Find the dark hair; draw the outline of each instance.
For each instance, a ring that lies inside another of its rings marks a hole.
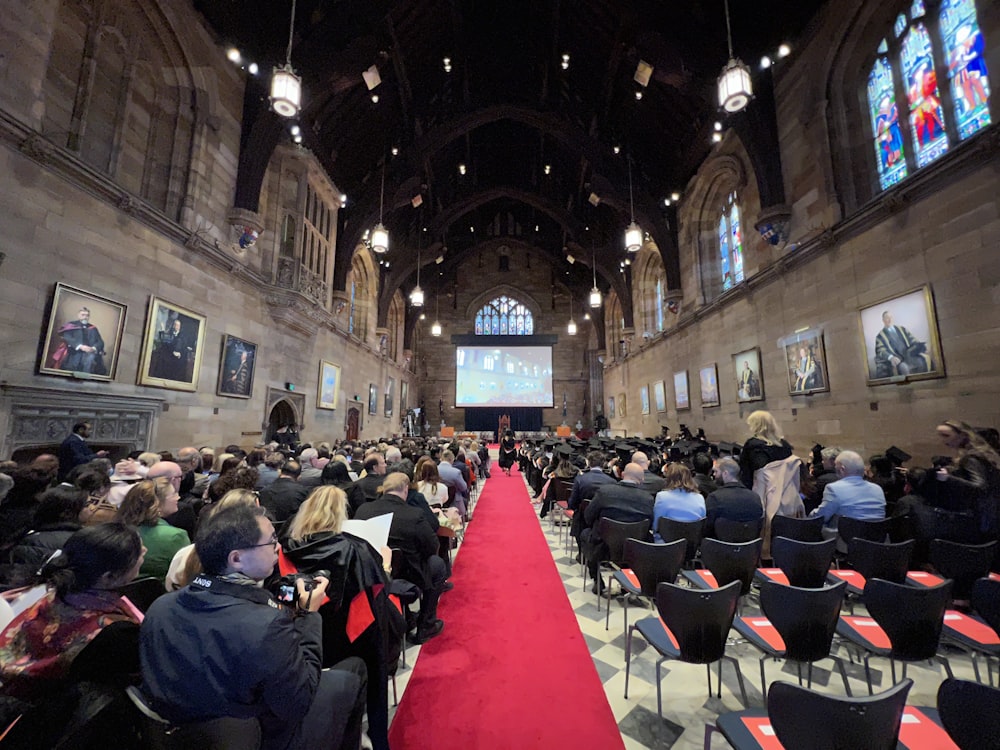
[[[604,454],[599,451],[592,451],[587,454],[587,462],[589,467],[594,468],[598,468],[603,467],[605,459]]]
[[[365,471],[370,473],[373,470],[378,466],[381,454],[377,453],[372,453],[368,458],[364,460],[363,467]]]
[[[91,495],[99,494],[111,486],[110,478],[107,473],[90,469],[82,471],[75,477],[74,484],[76,489],[82,490]]]
[[[136,528],[114,521],[83,528],[73,533],[63,545],[61,553],[46,564],[41,571],[41,578],[55,589],[58,597],[63,598],[69,594],[93,588],[105,573],[121,575],[134,565],[141,555],[142,543]]]
[[[266,455],[266,451],[260,448],[255,448],[247,455],[247,464],[252,467],[256,467],[264,462]]]
[[[286,474],[297,478],[301,472],[301,465],[297,460],[289,459],[283,463],[280,470],[282,474]]]
[[[350,481],[350,477],[349,470],[346,464],[339,460],[332,460],[324,466],[321,473],[321,479],[324,484],[336,484]]]
[[[259,480],[259,472],[256,468],[245,466],[240,467],[222,474],[213,484],[214,490],[217,495],[216,499],[220,498],[227,492],[234,489],[244,489],[254,491]]]
[[[227,570],[230,551],[249,548],[257,544],[261,533],[257,518],[265,515],[264,509],[257,506],[235,505],[213,513],[204,523],[200,524],[195,543],[195,551],[201,561],[204,572],[210,575],[221,575]]]
[[[697,473],[707,475],[711,472],[713,465],[713,461],[710,455],[700,450],[693,455],[691,461],[693,469]]]
[[[86,428],[90,423],[86,421],[81,421],[83,422],[78,422],[73,425],[72,430],[73,434],[78,434]]]
[[[89,501],[87,491],[65,485],[61,485],[44,492],[39,498],[34,518],[34,524],[36,528],[43,525],[77,521],[81,512]]]
[[[236,456],[232,456],[224,460],[220,468],[220,476],[239,467],[242,463],[242,459]]]

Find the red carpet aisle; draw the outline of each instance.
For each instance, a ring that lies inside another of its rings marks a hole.
[[[487,750],[565,747],[575,750],[613,750],[624,746],[615,720],[520,476],[505,477],[494,461],[492,476],[480,497],[452,576],[456,588],[442,597],[438,615],[447,622],[442,635],[424,645],[391,726],[390,737],[393,750]]]

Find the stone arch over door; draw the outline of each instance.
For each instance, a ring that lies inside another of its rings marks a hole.
[[[305,399],[304,395],[268,387],[267,398],[263,426],[265,441],[271,440],[275,432],[279,427],[291,423],[297,426],[297,431],[301,433],[305,426],[304,421]]]

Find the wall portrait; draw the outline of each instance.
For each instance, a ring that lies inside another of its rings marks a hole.
[[[733,355],[733,359],[736,376],[737,400],[741,403],[764,400],[764,386],[762,377],[760,352],[759,348],[753,348]]]
[[[913,380],[945,377],[944,363],[941,351],[933,300],[930,287],[926,285],[908,293],[860,309],[859,313],[867,373],[867,385],[874,385]]]
[[[125,305],[61,283],[56,283],[46,334],[42,343],[38,369],[40,374],[108,381],[114,379],[127,309]]]
[[[814,393],[829,391],[823,333],[819,330],[807,330],[782,339],[781,343],[783,348],[790,395],[806,395]]]
[[[699,374],[701,401],[702,407],[718,407],[721,403],[718,382],[718,371],[716,362],[699,369]]]
[[[321,359],[319,367],[317,398],[317,409],[335,410],[338,404],[341,381],[341,366]]]
[[[616,408],[615,397],[611,396],[608,400],[608,418],[611,419],[615,418],[616,415],[615,406]]]
[[[377,384],[371,383],[369,387],[368,414],[374,416],[378,414],[378,395]]]
[[[391,417],[393,413],[393,406],[395,379],[391,377],[388,377],[384,397],[384,417]]]
[[[400,414],[404,416],[408,408],[408,381],[402,380],[400,384]]]
[[[658,381],[653,384],[654,400],[655,408],[657,412],[666,412],[665,386],[663,381]]]
[[[626,396],[624,393],[620,393],[618,399],[618,406],[619,416],[623,418],[627,417],[626,412]]]
[[[252,394],[257,349],[258,345],[227,334],[223,336],[222,353],[220,361],[217,389],[217,395],[238,398],[250,398]]]
[[[678,410],[690,409],[689,385],[687,369],[679,372],[675,372],[673,376],[675,397],[675,408]]]
[[[647,385],[641,386],[639,391],[640,401],[640,414],[645,415],[650,414],[649,390]]]
[[[138,378],[138,384],[192,392],[197,390],[205,337],[206,317],[156,297],[151,297]]]

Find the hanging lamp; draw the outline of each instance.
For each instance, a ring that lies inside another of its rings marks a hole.
[[[726,111],[730,113],[737,113],[746,107],[753,95],[750,68],[738,58],[734,57],[731,34],[730,14],[728,4],[728,0],[724,0],[729,58],[718,79],[718,93],[719,105]]]
[[[288,118],[295,117],[301,109],[301,78],[296,75],[291,65],[291,54],[293,39],[295,16],[296,0],[292,0],[292,5],[285,65],[273,68],[270,95],[271,108],[280,116]]]
[[[431,335],[437,337],[441,336],[442,332],[442,327],[439,320],[439,294],[436,298],[436,317],[434,322],[431,327]]]
[[[573,304],[572,295],[570,295],[570,318],[568,323],[567,330],[568,335],[573,336],[577,335],[577,325],[573,317]]]
[[[641,246],[643,237],[643,232],[640,226],[635,222],[632,177],[632,167],[631,158],[629,158],[628,168],[631,221],[625,232],[625,245],[627,252],[632,253],[638,252]]]
[[[380,194],[380,208],[379,221],[371,233],[371,242],[372,250],[378,254],[383,254],[388,251],[389,243],[389,234],[382,222],[383,216],[384,192],[385,162],[383,159]]]
[[[593,286],[589,294],[589,304],[592,309],[600,308],[602,304],[602,294],[596,283],[596,250],[592,239],[592,260]]]

